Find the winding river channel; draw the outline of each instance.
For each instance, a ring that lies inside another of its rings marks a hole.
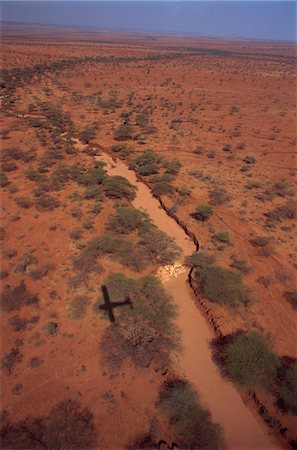
[[[221,425],[224,431],[225,439],[230,450],[270,450],[282,448],[273,439],[260,421],[244,403],[239,393],[232,383],[224,379],[220,374],[216,365],[213,361],[209,344],[213,337],[212,331],[196,305],[194,299],[194,295],[188,283],[187,271],[162,282],[178,306],[178,315],[176,324],[181,333],[182,351],[177,357],[176,368],[195,387],[202,401],[210,410],[213,420]],[[119,175],[125,177],[138,188],[136,198],[132,203],[134,207],[146,211],[156,225],[174,239],[183,252],[181,260],[186,256],[191,254],[196,250],[195,245],[185,233],[183,229],[161,208],[158,200],[153,197],[148,187],[143,183],[137,180],[135,172],[131,170],[120,160],[114,161],[107,153],[102,153],[97,159],[105,162],[108,175]]]

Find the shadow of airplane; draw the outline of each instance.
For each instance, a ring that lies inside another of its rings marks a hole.
[[[107,286],[103,285],[101,287],[104,299],[104,304],[100,305],[99,308],[106,311],[109,317],[110,321],[111,322],[115,322],[115,317],[113,311],[114,308],[126,305],[130,305],[130,308],[133,309],[133,305],[130,298],[128,296],[124,301],[116,302],[112,302],[110,299],[108,291]]]

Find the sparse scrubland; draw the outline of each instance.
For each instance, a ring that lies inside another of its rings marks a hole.
[[[184,253],[168,232],[157,228],[144,204],[138,209],[133,205],[138,192],[137,183],[132,183],[125,177],[108,173],[113,168],[103,163],[102,151],[116,164],[121,159],[150,189],[155,199],[199,245],[199,250],[185,259],[199,301],[221,334],[212,343],[213,356],[223,376],[234,383],[242,394],[253,391],[268,410],[264,418],[276,436],[293,445],[297,442],[296,427],[296,287],[294,283],[297,259],[294,237],[296,215],[294,153],[296,141],[294,134],[294,50],[290,44],[250,43],[222,42],[161,36],[149,41],[146,36],[95,35],[76,31],[71,39],[56,41],[51,29],[34,28],[37,39],[26,38],[26,30],[10,30],[3,44],[1,78],[2,97],[0,175],[2,220],[0,233],[2,253],[0,304],[2,315],[2,448],[157,448],[158,441],[175,442],[179,448],[225,449],[224,435],[192,385],[180,377],[178,363],[182,332],[176,325],[179,307],[156,275],[158,268],[181,261]],[[126,305],[114,308],[115,323],[110,323],[103,306],[102,286],[115,304],[129,299]],[[199,359],[199,348],[193,343],[193,358]]]

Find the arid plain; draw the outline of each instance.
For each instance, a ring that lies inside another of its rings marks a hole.
[[[296,226],[296,110],[295,47],[288,43],[236,41],[165,35],[124,34],[45,27],[4,24],[2,29],[1,202],[2,263],[1,267],[2,351],[1,415],[3,427],[3,448],[148,448],[167,448],[174,443],[180,448],[265,448],[290,448],[297,443],[296,398],[296,271],[297,267]],[[115,322],[111,324],[103,310],[102,286],[107,286],[113,303],[129,298],[132,304],[114,308]],[[251,346],[251,360],[242,362],[234,353],[240,344],[244,353],[253,340],[264,351],[257,354]],[[244,371],[260,375],[247,380]]]

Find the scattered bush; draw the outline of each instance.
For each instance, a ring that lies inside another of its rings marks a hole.
[[[296,311],[297,309],[297,291],[285,291],[283,294],[283,296],[292,306]]]
[[[48,194],[44,194],[37,198],[35,202],[36,206],[37,209],[43,211],[51,211],[60,206],[60,202],[55,198],[51,196]]]
[[[245,334],[241,334],[234,338],[233,342],[226,346],[226,367],[229,374],[232,379],[241,386],[252,387],[261,387],[268,388],[273,382],[275,380],[280,363],[278,358],[264,338],[256,333],[253,332]]]
[[[232,257],[232,260],[230,264],[231,267],[234,268],[238,270],[243,274],[247,274],[249,273],[251,269],[247,264],[245,260],[234,258],[236,257]]]
[[[5,373],[9,375],[13,373],[12,372],[16,364],[22,361],[23,356],[20,351],[20,349],[16,347],[17,348],[13,348],[1,358],[1,368]]]
[[[220,243],[229,245],[231,241],[230,240],[230,233],[227,231],[223,231],[216,234],[212,237],[213,241]]]
[[[194,214],[195,219],[201,221],[205,221],[209,219],[212,216],[213,212],[212,207],[209,205],[199,205],[196,209],[195,213]]]
[[[117,129],[114,136],[114,139],[118,141],[122,141],[129,140],[133,139],[133,129],[130,124],[124,123],[123,122]]]
[[[195,449],[221,449],[225,448],[222,431],[221,427],[211,421],[210,413],[200,404],[199,399],[195,391],[187,381],[180,379],[169,379],[164,382],[160,394],[159,401],[159,405],[168,417],[170,423],[177,435],[176,440],[180,448]]]
[[[35,280],[39,280],[43,278],[47,275],[49,271],[53,270],[56,267],[52,264],[46,263],[48,264],[44,264],[33,270],[29,272],[30,277]]]
[[[70,399],[66,399],[53,407],[48,416],[38,417],[28,417],[15,424],[11,424],[8,419],[1,430],[1,442],[4,449],[38,449],[43,448],[59,450],[86,449],[96,448],[97,444],[97,433],[94,422],[94,417],[88,409],[82,409],[78,402]]]
[[[285,204],[281,206],[277,207],[271,211],[268,211],[265,215],[268,219],[268,221],[273,223],[274,222],[281,221],[285,219],[296,219],[297,217],[297,203],[294,201],[290,201]]]
[[[185,262],[187,266],[191,267],[194,266],[200,269],[211,265],[214,263],[215,259],[214,255],[211,255],[206,253],[202,251],[197,251],[190,256],[186,258]]]
[[[20,197],[16,197],[15,200],[16,204],[21,207],[25,209],[28,209],[33,206],[33,203],[31,199],[27,197],[22,196]]]

